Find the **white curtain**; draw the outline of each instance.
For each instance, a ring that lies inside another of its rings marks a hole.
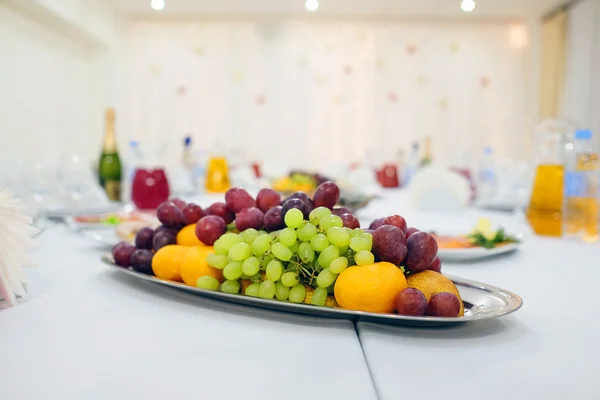
[[[524,125],[526,109],[524,54],[527,50],[527,32],[524,26],[489,23],[439,23],[378,22],[364,23],[338,20],[266,22],[248,20],[180,22],[135,21],[129,27],[122,51],[122,78],[118,107],[122,144],[130,138],[169,144],[169,160],[177,163],[181,153],[180,141],[187,132],[192,133],[198,146],[210,149],[217,147],[236,148],[249,159],[290,167],[321,168],[333,163],[376,162],[394,158],[398,150],[408,151],[412,141],[431,137],[433,157],[445,163],[467,155],[477,157],[485,145],[492,145],[500,156],[518,158],[523,135],[532,128]]]

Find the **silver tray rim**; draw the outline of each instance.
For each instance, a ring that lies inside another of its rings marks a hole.
[[[461,323],[487,320],[504,316],[514,313],[522,307],[523,301],[520,296],[510,291],[487,284],[449,275],[443,275],[453,281],[460,292],[460,287],[465,287],[489,294],[494,294],[496,298],[504,298],[506,306],[501,309],[483,313],[477,313],[454,318],[434,317],[419,317],[394,314],[382,314],[303,304],[264,299],[237,294],[231,294],[192,287],[182,283],[164,280],[148,275],[137,272],[129,268],[125,268],[115,265],[110,254],[106,254],[101,257],[101,261],[113,270],[138,279],[172,288],[199,296],[226,301],[232,303],[272,310],[321,317],[378,323],[388,325],[425,326],[435,327],[455,325]]]

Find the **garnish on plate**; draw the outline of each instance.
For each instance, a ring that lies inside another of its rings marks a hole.
[[[506,235],[504,228],[493,229],[491,221],[485,218],[480,218],[475,228],[467,236],[467,238],[471,244],[489,249],[502,245],[510,243],[519,243],[518,239],[512,236]]]

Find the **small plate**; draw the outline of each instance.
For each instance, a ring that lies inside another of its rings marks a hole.
[[[192,287],[181,283],[163,280],[114,265],[111,255],[102,256],[102,261],[115,271],[139,279],[187,292],[195,295],[202,296],[243,305],[313,316],[371,322],[392,325],[434,327],[447,326],[459,323],[495,318],[509,314],[519,309],[522,305],[522,299],[517,295],[509,291],[485,284],[447,275],[456,285],[461,295],[465,308],[465,316],[455,318],[429,317],[415,317],[392,314],[382,314],[354,311],[337,308],[324,307],[250,297],[238,294],[231,294]]]
[[[78,230],[77,232],[83,236],[87,237],[97,242],[103,246],[107,248],[112,248],[116,244],[124,240],[119,238],[114,227],[108,228],[85,230]]]
[[[148,213],[124,211],[116,211],[116,212],[97,214],[82,214],[71,216],[65,218],[65,223],[71,227],[78,230],[100,229],[115,228],[121,223],[133,221],[141,221],[150,223],[154,225],[160,224],[154,215]],[[120,222],[114,225],[103,221],[111,216],[118,216]],[[99,220],[93,220],[97,218]]]
[[[446,249],[442,248],[438,249],[438,256],[441,261],[459,262],[462,261],[472,261],[480,259],[484,259],[490,257],[513,252],[519,249],[520,244],[516,243],[511,243],[490,249],[488,249],[481,247],[468,248]]]

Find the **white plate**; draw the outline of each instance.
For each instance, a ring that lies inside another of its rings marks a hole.
[[[73,208],[56,208],[40,209],[38,213],[42,216],[50,218],[62,218],[79,215],[86,214],[104,214],[118,211],[122,209],[123,205],[119,203],[109,205],[105,206],[91,207]]]
[[[459,249],[438,249],[438,256],[441,261],[459,262],[462,261],[473,261],[516,251],[519,247],[518,242],[509,244],[491,249],[487,249],[482,247]]]
[[[78,230],[77,232],[84,236],[89,238],[104,246],[108,249],[112,249],[114,245],[122,241],[118,236],[114,227],[110,228],[106,228],[89,230]]]

